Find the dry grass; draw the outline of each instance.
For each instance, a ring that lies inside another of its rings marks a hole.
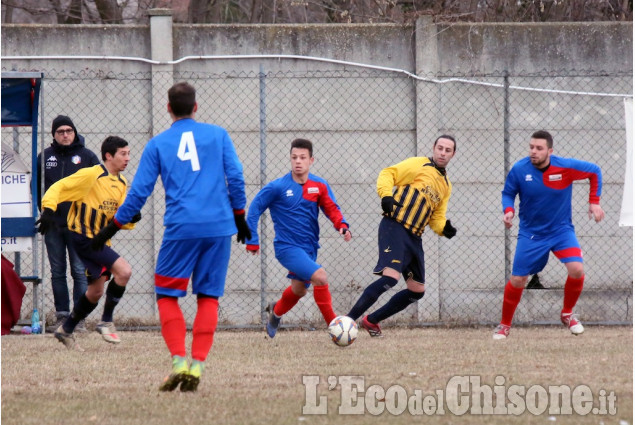
[[[576,338],[560,327],[513,328],[511,338],[505,341],[492,341],[490,328],[450,328],[388,329],[384,339],[371,339],[365,333],[350,347],[342,349],[330,343],[324,331],[283,331],[273,340],[266,339],[263,332],[218,332],[198,393],[158,393],[157,387],[169,370],[170,358],[159,332],[122,332],[122,345],[108,345],[94,332],[78,338],[86,353],[69,352],[51,336],[2,336],[2,421],[3,425],[48,424],[154,424],[161,425],[212,424],[352,424],[415,423],[438,424],[581,424],[617,424],[624,420],[631,425],[633,416],[632,327],[588,327],[584,335]],[[411,395],[416,388],[429,395],[444,387],[453,375],[480,375],[484,383],[493,384],[495,376],[504,375],[507,385],[588,385],[596,395],[602,389],[617,393],[617,416],[556,416],[542,415],[500,416],[452,415],[419,417],[406,413],[395,417],[386,412],[379,416],[337,415],[341,394],[339,390],[327,391],[326,378],[331,375],[364,375],[366,385],[379,384],[386,389],[393,384],[403,385]],[[328,416],[301,415],[306,396],[301,375],[320,375],[318,394],[328,396]]]

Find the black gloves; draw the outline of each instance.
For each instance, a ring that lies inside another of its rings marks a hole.
[[[387,217],[391,217],[392,215],[394,206],[403,206],[402,204],[397,202],[392,196],[386,196],[381,198],[381,205],[382,209]]]
[[[37,230],[40,234],[44,235],[51,229],[57,227],[55,222],[54,217],[55,212],[49,208],[44,208],[40,215],[40,219],[35,222],[36,225],[38,225]]]
[[[140,212],[139,212],[132,217],[130,222],[132,223],[136,223],[140,221],[142,217]]]
[[[101,229],[99,233],[93,237],[91,244],[91,249],[94,251],[98,251],[102,250],[108,240],[110,240],[120,229],[116,225],[112,219],[108,225]]]
[[[449,239],[450,239],[456,235],[457,231],[451,224],[450,219],[446,220],[446,223],[442,232],[443,235]]]
[[[237,242],[245,244],[247,239],[251,239],[252,235],[245,220],[245,210],[234,210],[234,217],[236,226],[238,231],[237,236]]]

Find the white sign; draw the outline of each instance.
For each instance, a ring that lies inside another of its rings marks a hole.
[[[1,237],[1,248],[2,252],[31,252],[33,248],[33,238],[29,237]]]
[[[32,217],[31,175],[30,171],[16,152],[3,142],[1,152],[1,218],[7,218],[28,217]],[[3,252],[27,251],[31,251],[33,246],[33,242],[31,237],[2,237],[1,248]]]
[[[31,179],[30,171],[16,152],[3,142],[1,154],[2,155],[1,176],[2,183],[1,188],[1,202],[2,206],[1,213],[2,218],[15,217],[32,217],[31,191],[30,187]]]
[[[619,226],[633,226],[633,99],[626,98],[624,99],[625,111],[626,135],[627,150],[626,163],[625,180]]]

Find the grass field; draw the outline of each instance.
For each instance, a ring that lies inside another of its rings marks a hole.
[[[121,332],[122,344],[115,346],[103,342],[97,333],[91,332],[77,338],[86,352],[69,352],[49,334],[42,336],[11,335],[2,337],[2,424],[144,424],[171,425],[204,424],[380,424],[388,423],[471,424],[633,424],[633,327],[589,327],[582,336],[574,337],[561,327],[514,328],[508,341],[492,341],[490,328],[388,328],[384,339],[372,339],[364,332],[351,347],[339,348],[330,342],[325,331],[281,331],[274,340],[266,339],[263,331],[218,331],[197,393],[161,393],[156,389],[170,369],[169,355],[159,332]],[[404,402],[420,389],[424,396],[442,392],[447,403],[457,400],[446,387],[454,376],[480,376],[481,385],[498,386],[505,391],[513,385],[532,386],[568,385],[571,389],[586,384],[591,390],[597,407],[599,395],[613,392],[617,397],[615,415],[551,415],[548,410],[541,414],[500,415],[454,414],[445,407],[444,414],[422,415],[420,410],[406,408],[403,413],[394,416],[387,408],[380,412],[383,402],[380,388],[386,391],[386,404],[395,399]],[[339,406],[355,405],[348,395],[349,384],[338,385],[329,391],[329,383],[346,375],[359,375],[365,390],[357,401],[376,400],[362,415],[339,414]],[[318,409],[325,405],[327,414],[303,414],[304,405]],[[303,385],[303,375],[308,382],[319,378],[319,385]]]

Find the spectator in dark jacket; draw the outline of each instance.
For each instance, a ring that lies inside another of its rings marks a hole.
[[[55,308],[57,322],[55,328],[62,323],[70,313],[69,292],[67,284],[66,253],[68,252],[72,278],[74,282],[73,291],[73,300],[75,304],[86,290],[87,282],[84,265],[75,252],[71,242],[70,232],[67,227],[67,216],[71,203],[67,202],[59,205],[55,213],[57,228],[50,231],[44,237],[50,265]],[[78,134],[75,126],[70,118],[59,114],[52,123],[53,144],[38,155],[38,169],[41,170],[42,159],[44,158],[44,191],[46,192],[51,185],[61,179],[73,174],[81,168],[89,167],[100,164],[98,157],[91,151],[84,146],[84,137]],[[41,201],[41,173],[38,173],[38,206]],[[80,328],[85,328],[81,323]]]

